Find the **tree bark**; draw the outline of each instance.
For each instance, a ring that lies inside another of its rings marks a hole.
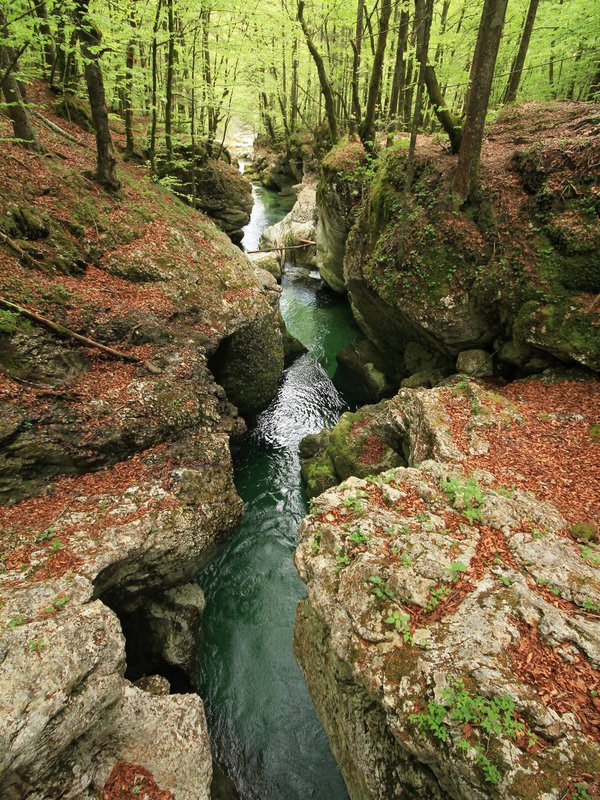
[[[396,59],[394,69],[390,102],[389,107],[389,117],[398,116],[400,110],[403,106],[403,97],[405,89],[406,71],[406,61],[405,54],[408,36],[409,14],[409,10],[403,8],[401,12],[396,51]]]
[[[359,75],[361,60],[362,41],[364,12],[364,0],[358,0],[357,7],[355,35],[355,39],[353,43],[352,85],[352,111],[357,125],[362,116],[359,92]]]
[[[375,109],[381,86],[383,68],[392,4],[391,0],[382,0],[382,3],[376,49],[371,74],[365,116],[359,128],[359,134],[362,142],[372,141],[374,137]]]
[[[470,76],[470,86],[466,108],[466,117],[453,188],[455,194],[458,200],[464,202],[472,194],[478,182],[480,159],[486,117],[493,80],[494,71],[506,13],[507,0],[484,0],[484,4]]]
[[[158,0],[153,26],[153,35],[151,49],[151,70],[152,74],[151,83],[151,124],[150,147],[150,157],[152,172],[155,173],[156,140],[158,111],[158,100],[157,96],[158,82],[158,65],[157,38],[160,21],[161,9],[162,1]]]
[[[43,48],[44,68],[46,77],[50,75],[52,71],[55,59],[54,45],[52,39],[52,32],[48,20],[47,6],[45,0],[36,0],[34,8],[37,16],[40,21],[39,30],[43,38]]]
[[[516,98],[528,49],[539,3],[539,0],[530,0],[528,11],[521,37],[519,47],[512,66],[510,75],[504,97],[504,103],[514,102]]]
[[[169,39],[168,43],[167,66],[166,70],[165,133],[165,141],[167,162],[171,162],[173,157],[172,122],[173,96],[173,83],[175,52],[174,17],[173,0],[167,0],[167,22]]]
[[[462,119],[450,111],[438,82],[433,65],[426,65],[424,77],[431,105],[438,120],[449,138],[451,146],[451,150],[453,154],[457,154],[460,150],[462,135]]]
[[[313,41],[304,18],[304,0],[299,0],[297,8],[297,17],[302,29],[306,42],[308,48],[317,69],[322,96],[324,101],[330,137],[332,145],[337,143],[338,137],[337,118],[336,118],[334,98],[328,78],[324,62]]]
[[[101,39],[101,33],[91,22],[89,15],[89,0],[76,0],[74,11],[80,43],[82,56],[85,64],[84,71],[96,137],[97,159],[96,171],[94,176],[97,181],[108,189],[115,191],[120,188],[120,182],[117,175],[115,152],[110,131],[102,72],[99,63],[99,46]]]
[[[10,48],[4,45],[0,45],[0,73],[2,80],[0,88],[5,99],[7,112],[12,124],[14,136],[20,145],[26,148],[38,151],[42,150],[31,121],[27,108],[24,103],[19,84],[15,76],[16,59]],[[3,35],[7,34],[7,21],[2,9],[0,7],[0,31]]]
[[[136,22],[135,5],[136,0],[130,0],[129,26],[130,24],[131,34],[127,44],[126,59],[125,100],[125,108],[124,113],[126,140],[126,147],[125,154],[130,157],[134,155],[136,149],[133,125],[133,72],[135,61],[135,48],[136,30],[137,26]]]

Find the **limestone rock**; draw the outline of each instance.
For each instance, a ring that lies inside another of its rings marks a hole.
[[[473,377],[483,377],[493,375],[493,359],[491,354],[484,350],[473,349],[475,350],[466,350],[459,353],[457,360],[456,369],[459,374],[464,374]]]
[[[312,512],[302,523],[296,563],[309,595],[298,611],[295,633],[295,653],[342,768],[352,800],[400,796],[472,800],[559,797],[574,773],[598,774],[600,746],[582,730],[588,722],[585,713],[556,713],[552,699],[523,666],[522,655],[534,641],[538,658],[547,666],[562,653],[575,678],[598,668],[600,623],[583,611],[583,592],[598,608],[600,585],[596,569],[582,559],[577,545],[559,534],[565,522],[555,508],[517,491],[510,498],[490,487],[481,474],[475,502],[469,478],[456,465],[425,461],[417,468],[396,468],[369,480],[350,479],[313,501]],[[501,724],[486,733],[484,712],[464,716],[464,708],[504,708]],[[573,608],[553,605],[537,587],[556,581],[556,591],[576,604]],[[499,558],[482,571],[479,553],[493,541]],[[547,532],[543,542],[521,528],[526,517]],[[474,502],[480,524],[471,524],[467,510]],[[529,744],[536,736],[545,742],[541,749]]]
[[[331,151],[322,162],[320,177],[317,190],[317,202],[319,210],[319,219],[316,232],[317,252],[317,265],[324,281],[334,290],[340,292],[345,291],[343,268],[346,241],[355,216],[357,206],[361,198],[362,190],[359,171],[365,159],[364,147],[360,141],[352,141],[340,144]]]
[[[304,240],[315,242],[315,236],[318,212],[316,202],[316,191],[313,183],[309,180],[304,182],[292,210],[279,222],[265,229],[260,238],[260,248],[282,247],[286,245],[292,246],[302,244]],[[286,258],[301,265],[311,265],[315,263],[315,246],[310,246],[305,248],[286,251]]]

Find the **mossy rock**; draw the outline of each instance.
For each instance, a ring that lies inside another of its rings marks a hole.
[[[68,121],[76,124],[83,129],[90,132],[94,131],[93,119],[90,105],[88,101],[83,99],[72,93],[65,93],[61,97],[55,104],[54,109],[56,114],[60,117]]]
[[[33,208],[24,206],[11,206],[4,216],[0,217],[0,230],[10,237],[32,241],[47,238],[50,232],[50,227],[46,219]]]
[[[573,524],[569,527],[569,531],[576,540],[582,543],[589,544],[598,542],[598,531],[595,525],[591,523],[582,522]]]
[[[600,371],[600,337],[596,320],[592,314],[585,312],[578,303],[566,301],[551,303],[541,303],[537,301],[528,301],[522,308],[514,324],[515,338],[545,351],[566,362],[575,361],[596,371]]]

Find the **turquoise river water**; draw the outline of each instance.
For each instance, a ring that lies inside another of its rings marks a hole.
[[[283,376],[277,396],[259,418],[235,458],[237,488],[245,503],[245,518],[233,538],[200,578],[207,599],[199,675],[200,691],[205,700],[215,757],[243,800],[345,800],[349,797],[291,651],[292,633],[296,604],[306,592],[292,562],[300,522],[307,509],[300,479],[298,445],[303,436],[333,425],[348,404],[335,385],[336,353],[359,335],[347,303],[323,287],[317,273],[288,264],[282,282],[281,310],[289,330],[308,348],[308,353],[296,360]],[[256,187],[254,210],[242,244],[248,250],[257,248],[261,230],[285,216],[293,201]]]

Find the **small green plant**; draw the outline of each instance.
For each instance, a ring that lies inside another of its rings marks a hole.
[[[481,768],[486,782],[494,784],[500,783],[502,776],[499,770],[487,756],[480,745],[475,748],[476,754],[476,759],[477,763]]]
[[[413,644],[414,641],[409,627],[410,615],[406,614],[394,609],[384,620],[386,624],[393,625],[398,632],[400,632],[405,643],[409,644]]]
[[[593,549],[587,546],[582,546],[580,549],[582,557],[586,560],[590,560],[594,566],[600,565],[600,553],[595,552]]]
[[[439,604],[443,600],[451,593],[451,589],[447,587],[440,587],[430,591],[430,597],[424,608],[425,612],[428,613],[432,612]]]
[[[571,796],[572,800],[593,800],[593,797],[589,794],[588,789],[588,785],[580,782],[574,783],[573,791]]]
[[[526,733],[525,725],[516,718],[514,700],[508,695],[501,695],[490,700],[480,695],[473,695],[468,692],[461,681],[455,681],[442,691],[442,704],[434,700],[428,702],[427,711],[411,714],[408,719],[414,723],[422,734],[430,734],[443,742],[447,742],[452,723],[462,726],[468,725],[483,732],[488,738],[493,735],[498,737],[507,736],[513,739]],[[474,750],[476,761],[483,773],[486,782],[498,784],[502,777],[500,770],[487,756],[480,743],[473,747],[462,737],[457,743],[458,748],[464,751]]]
[[[500,576],[499,575],[499,579],[504,586],[508,587],[512,585],[512,581],[511,580],[508,576],[504,575]]]
[[[479,507],[484,499],[483,491],[476,480],[472,477],[463,477],[451,475],[442,482],[441,487],[449,497],[450,501],[454,504],[458,503],[462,509],[461,513],[471,523],[482,520],[482,514]]]
[[[311,543],[311,550],[313,555],[317,555],[320,551],[322,531],[320,529],[316,531]]]
[[[342,504],[345,508],[354,513],[361,513],[364,509],[362,500],[368,497],[367,493],[361,490],[358,490],[355,495],[347,497],[342,501]]]
[[[371,591],[378,599],[395,599],[396,595],[393,589],[386,584],[388,583],[378,576],[372,574],[367,581],[371,584]]]
[[[463,562],[459,561],[453,561],[449,566],[444,569],[450,576],[453,582],[458,581],[460,574],[468,571],[468,567]]]
[[[70,598],[66,596],[57,596],[52,600],[50,605],[45,608],[46,613],[50,614],[54,613],[64,607],[68,603]]]
[[[41,532],[37,532],[34,536],[34,541],[38,543],[40,542],[52,540],[55,536],[56,531],[52,528],[48,528]]]
[[[7,624],[9,628],[17,627],[23,625],[26,621],[26,617],[23,615],[18,615],[13,618],[9,620]]]
[[[349,557],[344,550],[340,550],[336,555],[337,572],[340,572],[342,568],[350,565],[351,561]]]
[[[356,544],[365,544],[369,542],[369,536],[365,533],[359,528],[357,528],[348,536],[348,540]]]
[[[63,545],[63,543],[57,538],[53,538],[51,541],[51,547],[52,551],[57,552],[62,549]]]
[[[40,655],[42,651],[45,644],[44,640],[40,638],[41,639],[32,639],[27,642],[30,652]]]
[[[589,611],[594,611],[594,612],[598,611],[598,606],[589,598],[585,598],[585,599],[582,604],[582,608]]]
[[[414,558],[404,551],[401,556],[401,561],[403,565],[407,567],[412,565]]]

